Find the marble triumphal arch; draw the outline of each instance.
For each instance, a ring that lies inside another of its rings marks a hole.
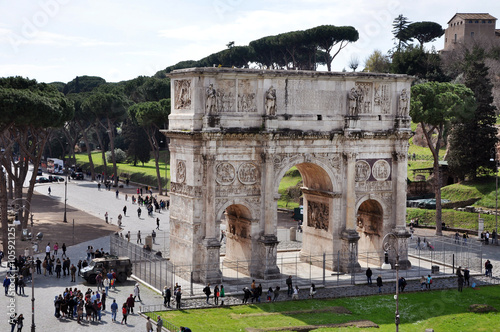
[[[227,231],[227,248],[224,264],[238,261],[240,273],[242,269],[255,278],[277,278],[280,273],[277,263],[277,205],[279,184],[286,171],[295,165],[303,177],[304,228],[301,258],[306,261],[310,256],[341,252],[340,267],[336,260],[327,267],[336,270],[347,271],[358,266],[358,251],[378,252],[383,260],[382,238],[390,231],[399,237],[398,250],[402,266],[408,266],[405,221],[405,212],[408,140],[411,136],[409,110],[410,76],[364,73],[344,73],[216,68],[193,68],[170,72],[172,104],[168,130],[163,133],[170,138],[171,168],[170,257],[174,264],[193,264],[193,278],[201,282],[217,282],[221,277],[219,258],[220,220],[224,219]]]

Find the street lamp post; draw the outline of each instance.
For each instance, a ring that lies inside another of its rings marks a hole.
[[[496,182],[495,180],[496,185],[495,196],[496,197],[495,202],[495,238],[494,240],[496,245],[498,245],[498,194],[498,170],[499,162],[497,158],[496,149],[497,148],[493,148],[492,151],[492,158],[489,160],[495,162],[495,176]]]
[[[400,331],[399,330],[400,319],[399,308],[399,254],[398,237],[392,232],[385,235],[383,239],[383,248],[385,252],[389,252],[389,250],[394,249],[396,253],[396,260],[395,264],[396,274],[396,295],[395,293],[396,307],[395,318],[396,332]],[[386,237],[392,237],[396,242],[395,247],[392,242]]]
[[[32,294],[32,300],[31,298],[32,306],[32,319],[31,332],[35,332],[36,327],[35,322],[35,306],[34,285],[35,265],[34,253],[34,249],[32,245],[31,247],[31,254],[32,252],[31,259],[31,274]],[[35,238],[34,237],[33,228],[33,215],[31,212],[31,239]]]
[[[67,190],[68,176],[68,172],[66,168],[65,190],[64,208],[64,213],[63,222],[67,223]]]

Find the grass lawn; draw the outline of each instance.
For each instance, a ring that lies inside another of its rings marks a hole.
[[[281,179],[279,188],[278,193],[282,195],[278,202],[278,208],[286,208],[291,209],[299,207],[299,201],[293,201],[287,202],[283,198],[286,192],[287,188],[291,187],[295,187],[302,179],[300,173],[296,167],[292,167],[291,169],[286,172],[284,177]]]
[[[458,211],[451,209],[442,209],[442,221],[446,223],[447,226],[451,227],[467,229],[473,230],[477,230],[478,220],[478,214]],[[435,210],[412,208],[407,208],[407,222],[414,218],[418,218],[420,223],[435,226]],[[481,214],[481,216],[484,220],[484,229],[491,231],[495,226],[495,215]]]
[[[156,169],[154,159],[151,160],[143,165],[139,162],[136,166],[127,163],[117,164],[118,172],[119,176],[123,178],[126,174],[130,174],[130,181],[146,184],[157,188]],[[163,188],[166,184],[166,178],[170,179],[170,165],[166,165],[165,161],[168,160],[168,151],[160,151],[160,171],[163,181]],[[76,154],[77,163],[85,170],[87,170],[89,163],[87,153]],[[103,163],[102,159],[102,155],[100,151],[92,152],[92,158],[95,166],[100,167],[96,170],[101,172]],[[108,163],[108,174],[112,174],[112,163]]]
[[[395,331],[394,323],[395,301],[392,295],[376,296],[322,300],[289,301],[256,305],[246,305],[209,309],[199,309],[161,312],[162,318],[177,326],[188,326],[194,331],[244,331],[248,328],[257,328],[264,329],[268,328],[287,327],[287,331],[294,331],[294,326],[337,324],[360,320],[370,320],[381,327],[376,331]],[[461,293],[454,290],[436,291],[416,293],[407,293],[400,296],[400,303],[401,331],[423,331],[427,328],[432,328],[436,331],[500,331],[500,315],[496,313],[484,313],[480,314],[468,312],[469,306],[473,304],[487,304],[500,310],[500,286],[490,286],[475,290],[468,288]],[[312,331],[374,331],[373,328],[329,328],[316,329]],[[352,313],[337,313],[331,310],[334,307],[343,307]],[[156,317],[157,313],[150,313],[151,317]]]

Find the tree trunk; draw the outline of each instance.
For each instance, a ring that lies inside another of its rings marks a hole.
[[[110,141],[110,145],[112,160],[113,166],[114,178],[113,183],[114,181],[114,186],[118,186],[118,176],[117,169],[115,152],[114,143],[114,128],[113,124],[109,118],[107,118],[108,126],[108,134]]]
[[[6,177],[4,172],[0,172],[0,201],[1,221],[2,235],[3,251],[6,261],[8,261],[9,252],[8,249],[8,242],[9,228],[8,221],[7,211],[8,211],[7,181]],[[10,182],[10,176],[9,179]]]
[[[84,129],[80,122],[77,122],[77,124],[79,128],[82,133],[82,137],[84,141],[87,151],[88,158],[91,171],[91,178],[93,182],[95,179],[95,169],[92,157],[89,141],[87,133],[87,129],[89,128]]]
[[[436,235],[442,236],[442,217],[441,194],[441,181],[439,165],[439,150],[441,142],[442,135],[444,128],[442,124],[437,128],[432,127],[428,132],[424,123],[420,123],[425,137],[434,159],[433,164],[434,179],[436,206]],[[438,129],[438,136],[435,147],[432,142],[431,135],[435,129]]]
[[[99,133],[100,126],[96,123],[95,130],[96,128],[96,134],[101,150],[102,157],[103,161],[104,171],[104,176],[102,180],[103,181],[107,180],[107,164],[106,160],[105,151],[102,138],[100,132]],[[98,120],[95,121],[97,122]]]

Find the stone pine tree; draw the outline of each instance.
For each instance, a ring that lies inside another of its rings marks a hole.
[[[410,114],[414,122],[419,123],[421,126],[429,148],[433,156],[433,168],[434,184],[436,203],[436,235],[441,236],[442,232],[441,203],[441,177],[439,167],[439,150],[442,145],[444,132],[445,128],[449,122],[458,117],[463,117],[463,114],[472,110],[474,106],[474,101],[473,92],[468,88],[461,84],[457,84],[433,82],[429,82],[413,86],[411,90],[412,97],[411,102]]]
[[[466,119],[454,125],[449,138],[450,150],[448,159],[451,173],[462,180],[468,177],[473,179],[482,173],[489,173],[494,170],[494,166],[489,160],[498,140],[496,135],[497,131],[495,126],[496,118],[495,112],[496,108],[493,104],[492,85],[488,77],[488,68],[482,60],[470,61],[464,73],[465,85],[473,91],[476,102],[475,111]]]
[[[34,190],[34,186],[37,172],[33,172],[29,175],[29,168],[38,166],[41,159],[43,150],[52,129],[61,126],[73,117],[74,108],[72,103],[65,98],[56,88],[49,85],[20,77],[0,78],[0,145],[2,149],[0,153],[0,174],[0,210],[3,247],[4,253],[7,253],[8,239],[7,209],[8,203],[8,198],[6,190],[6,176],[13,181],[16,201],[15,205],[19,208],[18,212],[23,228],[27,227],[30,205]],[[31,176],[27,192],[23,192],[23,184],[28,176]]]

